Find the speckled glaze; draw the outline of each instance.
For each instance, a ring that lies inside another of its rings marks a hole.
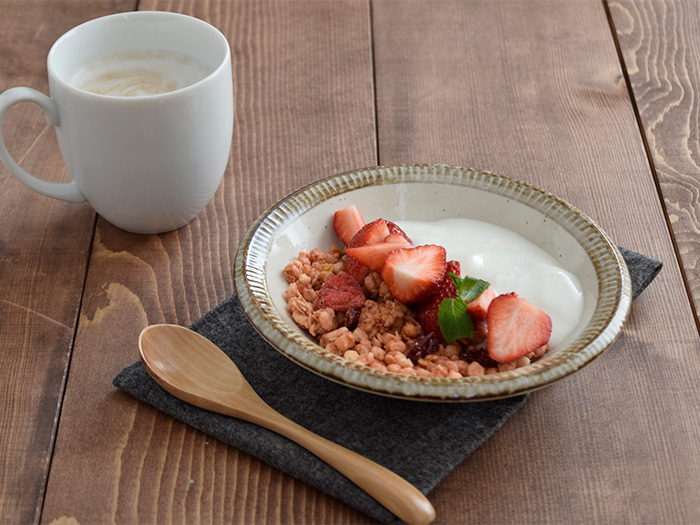
[[[263,213],[248,230],[239,247],[235,262],[235,280],[238,296],[248,318],[265,339],[288,358],[329,379],[370,392],[412,400],[456,402],[496,399],[520,394],[544,387],[579,370],[606,350],[620,333],[631,306],[631,282],[625,262],[616,246],[594,222],[568,203],[549,193],[517,180],[489,172],[446,165],[400,165],[369,168],[332,176],[296,191]],[[584,292],[584,312],[579,325],[565,341],[540,360],[523,368],[488,376],[451,379],[410,376],[371,369],[330,353],[316,344],[291,319],[285,306],[283,268],[301,252],[317,247],[325,251],[338,242],[332,227],[333,211],[354,203],[368,221],[380,217],[390,220],[435,220],[451,217],[465,217],[489,222],[511,229],[545,250],[579,278]]]

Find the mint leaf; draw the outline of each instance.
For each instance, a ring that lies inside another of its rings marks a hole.
[[[488,282],[468,276],[461,278],[449,272],[449,275],[456,287],[457,296],[461,298],[466,303],[473,301],[479,297],[490,285]]]
[[[441,303],[438,312],[438,321],[442,334],[448,344],[460,338],[471,338],[473,334],[473,325],[470,317],[467,311],[466,303],[460,298],[445,298]]]

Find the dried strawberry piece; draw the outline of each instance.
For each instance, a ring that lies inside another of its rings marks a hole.
[[[361,287],[354,278],[346,274],[338,274],[331,278],[323,284],[316,297],[316,308],[331,308],[335,311],[347,311],[352,307],[361,308],[365,301],[365,296]]]

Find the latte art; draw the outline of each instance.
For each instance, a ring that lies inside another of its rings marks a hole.
[[[70,81],[71,85],[85,91],[97,94],[120,97],[134,97],[161,94],[177,90],[193,84],[207,76],[212,71],[206,65],[189,56],[175,53],[151,51],[135,51],[102,57],[88,62],[75,72]]]

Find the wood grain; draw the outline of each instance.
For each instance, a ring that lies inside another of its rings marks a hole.
[[[232,48],[234,75],[235,119],[232,155],[222,186],[206,209],[188,227],[160,236],[127,235],[99,219],[94,244],[56,448],[42,519],[46,523],[67,515],[83,523],[121,522],[126,523],[286,523],[308,521],[319,523],[366,522],[367,518],[329,497],[126,396],[111,386],[111,380],[123,366],[138,359],[136,342],[139,331],[148,324],[162,322],[187,325],[233,292],[232,264],[240,236],[260,213],[287,193],[324,176],[376,163],[368,2],[268,2],[228,1],[140,2],[139,9],[173,10],[203,18],[218,27],[228,38]]]
[[[700,23],[697,3],[680,0],[664,2],[644,0],[617,0],[609,2],[609,8],[636,102],[650,153],[664,200],[668,217],[695,309],[696,318],[700,330],[700,210],[700,46]]]
[[[698,19],[691,2],[609,2],[632,82],[641,70],[642,90],[634,89],[641,112],[658,111],[645,126],[652,152],[664,199],[658,195],[603,5],[599,0],[317,1],[141,0],[138,8],[180,11],[211,21],[230,39],[233,54],[236,118],[231,159],[223,184],[208,207],[185,229],[155,237],[125,234],[99,219],[92,239],[94,215],[87,207],[61,203],[33,194],[0,169],[0,330],[2,381],[0,488],[3,522],[26,523],[38,518],[50,457],[55,414],[61,418],[41,520],[49,523],[72,517],[81,523],[368,523],[367,518],[321,493],[118,392],[110,383],[121,367],[137,359],[136,338],[143,325],[158,322],[188,324],[233,292],[232,263],[240,236],[258,214],[288,192],[328,174],[382,162],[446,162],[490,169],[530,181],[568,199],[599,222],[621,244],[663,260],[666,269],[636,303],[624,332],[612,349],[581,373],[532,396],[523,409],[430,493],[441,523],[519,523],[700,522],[700,446],[698,335],[664,216],[670,219],[691,291],[695,293],[697,196],[687,178],[695,153],[692,133],[674,130],[693,129],[695,33]],[[133,2],[90,0],[0,0],[0,57],[0,90],[20,83],[45,90],[45,56],[52,40],[79,21],[133,6]],[[32,107],[12,110],[3,129],[11,149],[26,169],[65,181],[60,157],[42,115]],[[56,411],[70,364],[62,412]],[[78,313],[88,257],[84,299]],[[663,183],[665,164],[673,181]],[[690,154],[675,151],[684,142]]]
[[[38,519],[49,469],[57,420],[76,327],[94,226],[94,214],[87,205],[67,203],[39,195],[25,187],[0,165],[0,320],[0,444],[0,519],[5,523],[28,523]],[[136,2],[61,0],[57,1],[3,0],[0,4],[0,55],[3,64],[0,70],[0,92],[15,86],[28,86],[47,93],[46,56],[51,45],[62,33],[85,20],[111,12],[133,8]],[[10,108],[3,122],[3,137],[9,150],[24,169],[48,180],[64,181],[68,178],[53,131],[38,108],[29,103]]]
[[[438,3],[387,0],[372,3],[380,162],[445,162],[489,169],[529,181],[562,196],[594,218],[620,244],[658,258],[666,264],[661,276],[638,299],[622,336],[608,352],[579,374],[533,395],[524,408],[430,494],[442,523],[700,523],[700,427],[698,382],[700,342],[660,203],[603,5],[598,1],[442,1]]]

